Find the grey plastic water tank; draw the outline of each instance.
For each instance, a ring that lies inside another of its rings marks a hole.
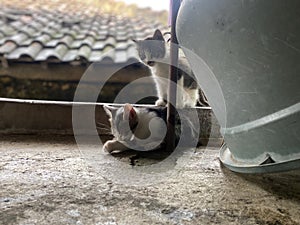
[[[184,0],[180,9],[177,21],[177,32],[179,44],[195,53],[201,60],[189,51],[184,50],[203,90],[206,94],[211,105],[224,130],[227,146],[223,146],[220,153],[220,159],[226,166],[235,171],[248,173],[257,172],[273,172],[300,168],[300,54],[300,0],[282,0]],[[212,74],[205,73],[201,65],[204,61]],[[224,105],[222,105],[221,97],[215,94],[224,96]]]

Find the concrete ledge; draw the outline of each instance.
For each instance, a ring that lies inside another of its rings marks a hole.
[[[103,103],[72,102],[54,101],[28,100],[18,99],[0,98],[0,134],[7,134],[64,134],[73,135],[72,120],[72,106],[81,107],[84,109],[91,108],[95,108],[95,122],[109,125],[107,116],[103,109]],[[222,141],[222,137],[220,133],[220,127],[215,116],[210,107],[199,107],[197,109],[199,122],[201,127],[199,140],[203,145],[210,139],[215,139],[217,143]],[[193,109],[183,109],[185,114],[186,113],[190,116]],[[82,128],[88,135],[88,126],[83,123]],[[136,105],[139,107],[156,107],[152,105]],[[98,133],[103,136],[104,134],[99,129]],[[117,107],[122,105],[113,104]],[[190,118],[194,120],[198,118]]]

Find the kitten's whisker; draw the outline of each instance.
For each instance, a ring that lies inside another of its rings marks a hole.
[[[109,125],[99,122],[96,123],[100,125],[108,126]]]
[[[112,135],[113,137],[113,134],[111,133],[100,132],[102,133],[99,135]]]
[[[106,131],[98,130],[98,133],[99,131],[101,135],[114,135],[110,132]]]
[[[96,126],[97,129],[109,130],[110,132],[111,128],[110,127],[106,127]]]
[[[97,122],[96,124],[100,127],[101,126],[105,128],[111,129],[110,128],[110,126],[109,125]]]
[[[111,129],[106,128],[96,127],[97,129],[102,130],[110,131],[111,133]]]

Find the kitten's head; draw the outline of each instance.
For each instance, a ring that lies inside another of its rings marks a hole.
[[[134,138],[134,133],[139,121],[138,118],[138,111],[133,106],[129,104],[125,104],[125,106],[123,107],[118,108],[105,105],[104,109],[109,118],[109,120],[111,124],[111,130],[116,140],[121,141],[129,142],[130,141]]]
[[[132,40],[136,43],[139,56],[142,62],[147,65],[151,67],[155,65],[155,61],[159,61],[159,59],[161,59],[165,57],[166,51],[165,40],[163,36],[163,35],[159,29],[157,29],[154,33],[152,37],[147,38],[144,40]]]

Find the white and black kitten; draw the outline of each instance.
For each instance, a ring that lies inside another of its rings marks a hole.
[[[111,132],[114,137],[113,140],[107,141],[102,148],[109,153],[118,151],[119,152],[131,149],[142,151],[146,151],[155,150],[163,147],[164,143],[163,141],[166,129],[166,120],[167,110],[165,107],[151,108],[138,108],[126,103],[123,107],[114,107],[106,105],[105,104],[104,109],[109,118],[111,126]],[[193,123],[186,117],[180,119],[177,115],[175,130],[176,140],[178,141],[182,131],[187,136],[194,139],[197,138],[197,132],[193,126]],[[142,145],[140,140],[143,140]],[[150,126],[152,131],[150,133]]]
[[[170,44],[166,42],[163,35],[161,31],[157,29],[152,37],[147,38],[144,40],[132,40],[136,43],[139,57],[144,64],[150,67],[152,75],[154,79],[158,96],[158,100],[156,102],[156,106],[165,106],[166,104],[168,89],[168,82],[165,81],[165,79],[169,79],[170,59]],[[193,107],[197,105],[204,106],[209,106],[206,98],[204,94],[197,84],[193,73],[185,56],[180,52],[178,63],[178,79],[177,83],[180,88],[177,88],[177,107],[180,108],[189,107]],[[163,80],[158,78],[165,78]]]

